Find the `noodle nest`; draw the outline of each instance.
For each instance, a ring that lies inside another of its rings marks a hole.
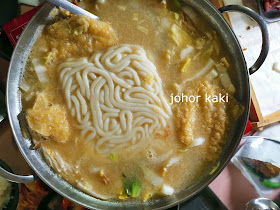
[[[164,96],[162,88],[162,83],[155,66],[147,57],[144,49],[137,45],[130,45],[124,44],[111,47],[105,52],[99,52],[93,55],[91,58],[69,59],[58,67],[61,84],[64,92],[68,107],[72,115],[77,119],[83,139],[93,147],[98,153],[103,154],[115,152],[128,148],[131,150],[138,148],[154,136],[157,131],[166,127],[166,120],[170,118],[171,110]]]

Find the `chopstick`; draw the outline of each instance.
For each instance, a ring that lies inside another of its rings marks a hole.
[[[73,4],[66,0],[47,0],[57,6],[61,7],[77,15],[84,15],[92,19],[98,19],[99,17],[79,7]]]

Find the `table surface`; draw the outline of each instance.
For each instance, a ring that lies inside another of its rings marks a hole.
[[[222,172],[210,185],[210,187],[227,207],[227,208],[232,209],[244,209],[245,204],[252,199],[259,197],[257,193],[253,187],[233,164],[229,163],[228,165]],[[16,174],[28,174],[32,173],[32,171],[27,164],[19,151],[15,142],[13,138],[13,135],[7,118],[0,124],[0,158],[8,164]],[[6,61],[0,58],[0,90],[4,92],[6,83],[9,62]],[[22,14],[23,13],[33,8],[28,6],[21,7]],[[218,0],[210,0],[216,7],[220,7]],[[280,195],[276,195],[277,198],[280,199]],[[271,198],[275,198],[275,194],[274,196]]]

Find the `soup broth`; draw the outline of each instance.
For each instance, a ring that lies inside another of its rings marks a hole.
[[[27,121],[32,131],[35,148],[39,148],[47,163],[65,180],[81,190],[95,197],[106,200],[125,200],[133,198],[142,201],[147,201],[158,195],[172,195],[189,186],[196,181],[205,173],[210,171],[221,152],[226,140],[226,133],[231,122],[235,121],[242,112],[242,108],[233,97],[235,90],[229,75],[230,64],[215,31],[207,27],[207,22],[199,17],[192,8],[185,8],[188,13],[181,11],[170,11],[165,1],[119,0],[111,0],[99,1],[83,0],[79,6],[97,15],[101,20],[94,20],[81,16],[76,16],[64,10],[55,9],[51,13],[57,13],[53,23],[47,26],[32,48],[20,88],[23,96],[23,107],[26,112]]]

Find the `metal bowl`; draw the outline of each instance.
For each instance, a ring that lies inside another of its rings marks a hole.
[[[237,121],[231,125],[231,128],[227,134],[226,143],[218,160],[213,166],[219,164],[216,171],[210,174],[211,166],[209,167],[209,171],[196,182],[191,185],[177,194],[157,199],[151,202],[137,204],[132,201],[125,202],[109,201],[102,201],[86,194],[77,189],[58,176],[46,163],[39,152],[35,150],[31,150],[32,143],[30,139],[25,139],[22,133],[18,116],[22,112],[21,98],[21,94],[18,87],[21,82],[28,56],[32,46],[40,34],[45,25],[51,21],[49,14],[51,10],[54,6],[47,2],[32,19],[25,29],[19,40],[12,57],[8,76],[7,89],[7,98],[8,112],[12,129],[15,137],[15,140],[22,154],[39,178],[61,195],[77,203],[89,208],[109,209],[114,208],[143,209],[148,209],[167,208],[184,201],[190,198],[199,192],[208,185],[219,174],[229,161],[238,145],[242,136],[247,122],[250,102],[250,96],[249,73],[255,72],[262,64],[267,54],[269,46],[268,41],[268,34],[266,24],[258,14],[247,8],[240,6],[229,6],[221,8],[219,12],[211,3],[206,0],[184,0],[181,4],[191,6],[199,13],[201,17],[208,21],[211,28],[216,31],[218,36],[222,43],[224,52],[225,50],[230,58],[230,62],[234,67],[234,72],[231,73],[234,84],[237,89],[235,97],[244,107],[244,111]],[[263,35],[263,48],[260,56],[256,63],[248,71],[242,50],[236,37],[229,25],[223,17],[221,13],[229,11],[237,11],[248,14],[251,17],[260,25]],[[0,167],[0,173],[12,180],[20,182],[26,182],[34,180],[34,176],[19,176],[5,173]]]

